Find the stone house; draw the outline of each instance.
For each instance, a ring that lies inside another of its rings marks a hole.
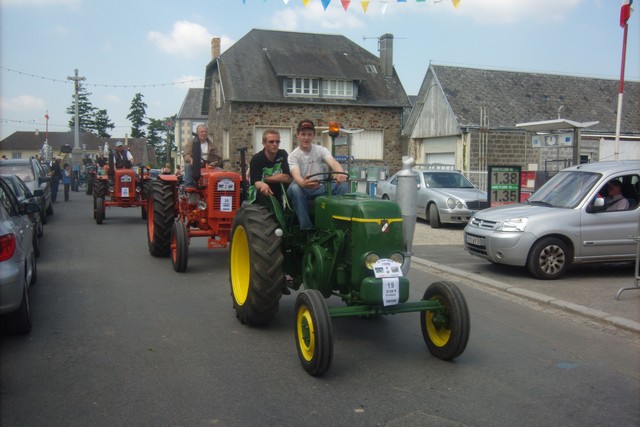
[[[348,155],[347,146],[333,147],[331,139],[325,131],[330,121],[338,121],[343,129],[363,129],[358,133],[351,134],[351,151],[354,161],[375,165],[387,165],[391,169],[401,168],[401,130],[403,109],[411,105],[393,65],[393,35],[385,34],[379,39],[380,57],[374,55],[343,36],[253,29],[226,51],[220,55],[220,39],[212,39],[212,60],[206,67],[202,114],[207,115],[210,136],[230,169],[236,169],[239,163],[239,148],[247,147],[247,160],[254,153],[262,149],[261,138],[264,130],[274,128],[281,132],[281,147],[289,152],[295,147],[295,132],[298,121],[311,118],[316,124],[316,142],[332,149],[336,155]]]
[[[407,138],[408,152],[420,163],[434,163],[449,164],[462,171],[483,189],[487,165],[520,165],[523,171],[554,171],[578,162],[613,160],[618,96],[618,81],[583,77],[445,66],[430,64],[410,115],[403,129],[403,137]],[[640,82],[626,82],[618,153],[620,159],[638,159],[640,155]],[[574,145],[579,148],[574,153]]]

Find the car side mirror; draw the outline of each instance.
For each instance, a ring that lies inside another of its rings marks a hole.
[[[592,213],[601,212],[605,210],[605,203],[604,198],[600,197],[596,197],[592,204],[591,204],[587,207],[587,211],[588,213]]]
[[[42,197],[44,195],[44,191],[40,189],[37,189],[33,191],[33,196],[40,197]]]

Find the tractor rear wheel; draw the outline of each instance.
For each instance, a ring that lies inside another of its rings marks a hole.
[[[317,290],[311,289],[300,292],[296,298],[295,309],[295,339],[298,355],[304,370],[312,376],[321,376],[328,370],[332,362],[333,352],[332,323],[323,295]]]
[[[420,320],[423,338],[431,354],[436,357],[443,360],[452,360],[461,355],[467,346],[470,330],[470,321],[468,308],[464,296],[455,284],[447,281],[442,281],[431,284],[424,293],[423,300],[436,301],[442,305],[444,309],[420,312]]]
[[[96,199],[96,223],[98,224],[102,224],[105,214],[104,200],[103,198],[100,198]]]
[[[155,181],[152,185],[151,192],[147,203],[147,225],[148,247],[151,255],[157,257],[165,257],[170,255],[171,249],[171,228],[176,215],[175,206],[174,185],[160,181]]]
[[[171,253],[171,258],[174,271],[178,272],[182,272],[186,271],[188,260],[188,249],[189,245],[187,229],[185,223],[181,221],[175,221],[172,228]]]
[[[274,217],[268,209],[259,205],[244,205],[238,211],[234,221],[230,249],[230,282],[234,308],[237,316],[241,323],[251,325],[264,325],[270,322],[275,316],[277,312],[284,285],[284,276],[282,266],[284,258],[281,249],[281,238],[276,235],[276,231],[279,227]]]

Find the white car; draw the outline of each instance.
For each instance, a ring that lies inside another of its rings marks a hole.
[[[527,267],[533,276],[540,279],[556,279],[561,277],[573,263],[635,261],[637,248],[636,241],[640,216],[640,161],[609,161],[585,164],[564,169],[554,176],[539,189],[523,204],[506,205],[484,210],[474,215],[464,230],[464,247],[470,254],[484,258],[493,263]],[[615,179],[621,183],[622,195],[628,200],[629,208],[624,210],[607,210],[605,199],[610,181]]]
[[[479,190],[460,172],[449,170],[414,170],[418,186],[417,203],[417,216],[429,221],[431,228],[439,228],[443,223],[458,224],[466,224],[472,215],[478,211],[488,207],[487,193]],[[378,182],[376,189],[376,198],[396,201],[397,173],[387,180]]]

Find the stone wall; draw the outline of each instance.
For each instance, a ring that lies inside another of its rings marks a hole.
[[[385,165],[391,170],[398,170],[401,166],[401,108],[389,108],[341,106],[327,106],[308,104],[283,104],[227,102],[224,107],[210,112],[208,121],[210,134],[217,149],[222,153],[223,131],[228,130],[230,140],[229,163],[231,169],[238,170],[240,157],[237,147],[248,147],[247,160],[253,155],[252,149],[255,126],[291,127],[294,134],[298,122],[306,117],[313,120],[317,128],[327,127],[329,121],[338,121],[343,128],[358,128],[384,131],[384,142],[383,161],[371,161],[366,164],[378,166]],[[337,147],[335,155],[347,155],[347,147]]]

